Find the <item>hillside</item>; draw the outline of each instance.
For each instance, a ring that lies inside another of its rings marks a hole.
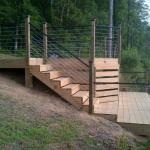
[[[102,118],[101,117],[91,116],[86,113],[78,111],[72,107],[67,103],[61,100],[61,98],[57,96],[53,93],[50,93],[49,90],[36,80],[35,85],[35,89],[29,89],[24,87],[23,82],[23,72],[14,71],[13,73],[7,70],[3,70],[0,74],[0,136],[0,149],[10,150],[23,149],[23,148],[28,149],[66,149],[80,150],[81,149],[94,149],[115,150],[118,145],[121,146],[129,140],[129,145],[135,144],[139,139],[124,130],[118,125]]]

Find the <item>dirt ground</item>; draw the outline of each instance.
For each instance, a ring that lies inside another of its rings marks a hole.
[[[124,135],[127,137],[130,144],[134,144],[139,141],[142,140],[136,137],[132,134],[126,131],[117,124],[104,119],[100,117],[92,116],[88,114],[85,112],[79,111],[63,100],[54,93],[51,91],[39,81],[36,79],[34,79],[34,88],[32,89],[26,88],[24,85],[24,71],[22,70],[0,70],[0,95],[2,95],[7,96],[12,98],[13,99],[9,101],[16,103],[18,107],[20,107],[21,108],[16,111],[21,111],[21,109],[25,107],[28,108],[26,113],[27,113],[29,117],[44,118],[53,118],[57,119],[57,116],[61,116],[65,118],[77,120],[84,124],[86,129],[87,133],[99,143],[103,145],[106,149],[111,150],[115,150],[116,148],[117,142],[120,137]],[[37,111],[32,111],[33,110],[31,109],[35,110]],[[30,109],[31,111],[27,111]]]

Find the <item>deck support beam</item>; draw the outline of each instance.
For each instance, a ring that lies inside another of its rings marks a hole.
[[[26,66],[25,69],[25,86],[29,88],[33,88],[33,75],[31,74],[29,66]]]

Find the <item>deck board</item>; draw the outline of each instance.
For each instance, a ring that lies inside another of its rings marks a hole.
[[[119,102],[118,117],[117,121],[120,122],[124,123],[128,123],[145,124],[150,125],[150,97],[147,93],[141,92],[120,92],[119,97]]]

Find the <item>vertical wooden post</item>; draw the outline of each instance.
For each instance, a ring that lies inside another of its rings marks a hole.
[[[93,103],[95,95],[95,86],[94,88],[95,82],[94,84],[95,80],[95,68],[94,64],[95,54],[95,42],[96,38],[95,35],[96,25],[95,27],[96,23],[96,19],[95,18],[93,22],[92,20],[92,38],[91,42],[92,40],[91,46],[89,62],[89,113],[92,114],[93,112]]]
[[[31,35],[30,30],[30,16],[28,16],[25,21],[25,36],[26,44],[26,48],[28,52],[27,51],[27,56],[25,70],[25,83],[26,87],[32,88],[33,86],[33,77],[30,71],[30,65],[31,51],[31,39],[30,35],[31,37],[30,33]]]
[[[44,32],[43,36],[43,40],[44,54],[44,63],[48,62],[47,61],[48,55],[47,57],[48,51],[47,53],[48,49],[48,46],[47,41],[48,43],[47,36],[48,32],[47,31],[47,23],[44,23],[43,26],[43,34]]]
[[[29,64],[29,60],[31,56],[31,45],[30,47],[31,43],[30,30],[30,16],[28,16],[25,21],[25,34],[26,44],[26,48],[28,51],[28,56],[27,54],[28,62]]]
[[[119,29],[118,35],[119,33],[118,37],[119,35],[118,42],[118,54],[119,60],[119,64],[121,64],[121,59],[122,53],[121,55],[122,51],[122,37],[121,30],[122,32],[121,26],[120,24]]]

